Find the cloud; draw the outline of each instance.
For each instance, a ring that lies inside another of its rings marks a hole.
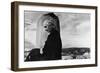
[[[65,46],[68,47],[90,47],[90,36],[91,38],[90,34],[91,36],[90,32],[91,34],[90,27],[90,22],[88,21],[83,21],[85,22],[81,22],[80,25],[76,26],[78,27],[73,27],[72,25],[72,29],[70,26],[69,30],[67,26],[67,28],[63,28],[65,29],[61,31],[61,35],[62,41],[64,48]]]

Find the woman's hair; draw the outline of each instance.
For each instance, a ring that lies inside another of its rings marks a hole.
[[[48,16],[52,17],[52,18],[57,20],[59,18],[53,13],[47,13],[49,14],[44,14],[44,16]]]

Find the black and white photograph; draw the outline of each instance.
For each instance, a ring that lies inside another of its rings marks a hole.
[[[12,69],[16,71],[33,70],[53,69],[66,68],[84,67],[88,67],[97,66],[97,7],[93,6],[72,5],[62,4],[57,4],[41,3],[21,2],[16,2],[12,3],[12,28],[12,48],[11,53],[12,59],[11,57],[12,63],[11,61]]]
[[[91,49],[91,33],[90,15],[89,13],[73,13],[65,12],[67,13],[61,12],[46,12],[28,11],[24,11],[24,35],[24,43],[25,47],[24,54],[25,61],[35,61],[52,60],[67,60],[72,59],[70,60],[77,59],[88,59],[92,57],[90,57]]]

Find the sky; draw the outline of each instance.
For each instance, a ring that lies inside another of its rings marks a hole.
[[[90,47],[91,29],[90,18],[90,14],[86,13],[71,13],[65,12],[67,13],[62,12],[64,13],[58,12],[53,13],[58,16],[60,23],[60,32],[62,43],[63,48],[76,47]],[[36,39],[37,37],[36,32],[35,32],[39,26],[37,26],[38,24],[38,22],[41,16],[44,14],[45,14],[49,12],[44,12],[24,11],[24,15],[25,19],[24,18],[25,32],[25,48],[32,48],[36,47],[36,43],[37,45],[36,40],[38,39]]]

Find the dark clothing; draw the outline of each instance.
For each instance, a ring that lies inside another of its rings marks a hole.
[[[43,54],[41,56],[40,51],[40,49],[36,49],[36,48],[31,50],[25,61],[37,61],[50,60],[56,60],[61,59],[62,45],[60,35],[58,31],[54,30],[49,34],[44,46],[43,50]]]
[[[61,41],[60,34],[58,31],[54,30],[51,30],[53,31],[49,34],[51,35],[48,35],[47,41],[45,43],[43,50],[43,56],[44,56],[46,60],[54,60],[61,59],[62,45]]]
[[[40,53],[40,49],[32,49],[27,57],[25,61],[37,61],[41,60],[41,56],[42,57]]]

